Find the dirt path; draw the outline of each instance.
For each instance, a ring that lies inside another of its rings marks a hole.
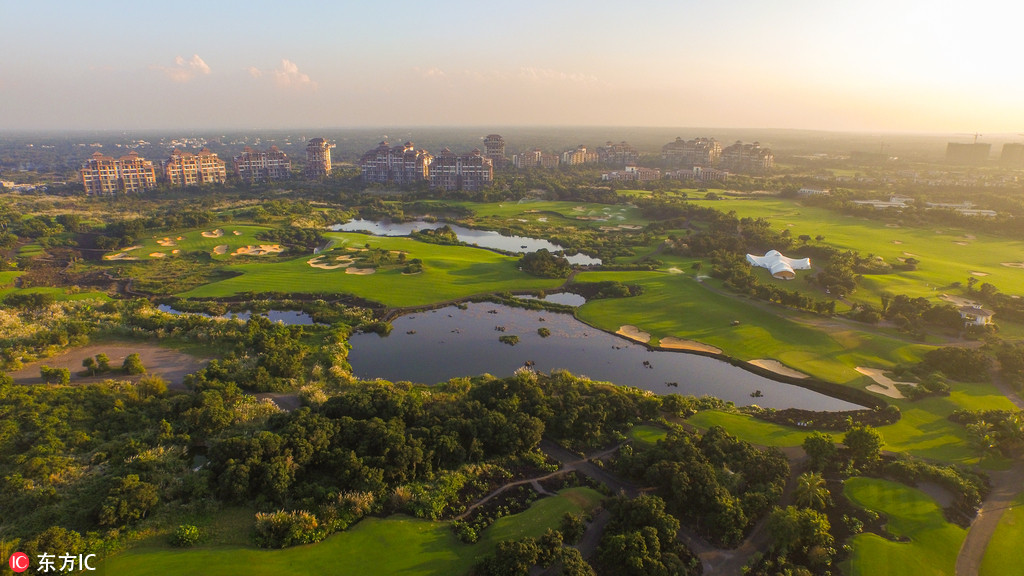
[[[1019,461],[1009,470],[991,474],[992,489],[971,525],[957,559],[956,576],[977,576],[985,550],[1004,512],[1012,503],[1022,488],[1022,478],[1024,478],[1024,462]]]

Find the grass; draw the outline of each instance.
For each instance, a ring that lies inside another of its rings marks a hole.
[[[1024,540],[1024,493],[1020,493],[1010,508],[1005,511],[985,551],[979,571],[979,576],[1024,576],[1024,565],[1020,558],[1021,544]]]
[[[83,291],[77,292],[71,291],[58,287],[41,287],[19,288],[8,287],[6,288],[0,288],[0,299],[10,294],[52,294],[57,301],[85,300],[88,299],[108,301],[112,299],[106,292],[95,291]]]
[[[506,220],[524,219],[536,223],[539,218],[547,218],[541,224],[556,226],[562,218],[580,225],[587,225],[596,227],[622,224],[638,226],[644,226],[650,222],[642,216],[639,209],[633,206],[559,201],[522,200],[518,202],[486,203],[457,203],[473,211],[473,219]],[[550,219],[554,215],[556,219]]]
[[[851,539],[852,555],[842,566],[844,572],[850,576],[888,574],[912,574],[924,576],[951,575],[955,573],[956,558],[967,531],[946,521],[938,504],[921,491],[890,481],[857,477],[846,480],[843,494],[859,505],[886,515],[888,519],[887,530],[894,535],[909,538],[910,542],[893,542],[875,534],[866,533],[858,534]]]
[[[313,268],[308,264],[312,254],[285,261],[247,263],[232,266],[230,270],[239,276],[208,284],[182,293],[181,297],[222,297],[250,291],[263,292],[347,293],[390,306],[414,306],[461,298],[476,294],[517,290],[539,290],[556,288],[564,280],[535,278],[518,270],[516,258],[473,247],[436,245],[398,237],[379,237],[353,233],[329,233],[325,236],[335,241],[333,249],[323,255],[328,259],[344,254],[355,254],[346,250],[345,246],[361,248],[368,244],[373,248],[405,252],[408,259],[421,258],[424,272],[412,275],[403,274],[401,266],[385,268],[372,275],[347,274],[344,268],[329,270]]]
[[[742,440],[756,445],[782,447],[800,446],[810,432],[776,424],[756,419],[748,415],[709,410],[699,412],[687,419],[687,423],[701,429],[706,430],[713,426],[722,426],[731,434]]]
[[[4,271],[0,273],[0,287],[6,287],[13,284],[16,278],[24,274],[24,272],[18,271]]]
[[[653,446],[660,440],[667,436],[667,430],[661,427],[648,425],[636,425],[630,429],[626,436],[631,440],[638,445],[646,447]]]
[[[165,545],[149,544],[112,557],[101,564],[101,570],[121,574],[169,576],[191,574],[203,574],[209,576],[244,574],[255,576],[320,575],[406,574],[410,575],[465,574],[483,557],[492,552],[498,541],[529,536],[540,536],[547,528],[556,528],[563,514],[593,509],[603,497],[590,488],[574,488],[561,491],[557,496],[542,499],[520,514],[499,519],[485,532],[478,543],[469,546],[456,539],[447,522],[434,522],[397,515],[385,519],[367,518],[346,532],[333,535],[321,543],[279,550],[264,550],[238,544],[206,546],[188,550],[177,550]]]
[[[206,252],[216,261],[229,261],[236,259],[229,254],[243,246],[275,243],[257,239],[256,234],[272,229],[265,226],[234,224],[228,223],[212,224],[208,227],[201,229],[170,231],[141,240],[136,245],[141,246],[127,253],[131,257],[140,260],[156,260],[150,254],[159,253],[167,257],[175,257],[174,251],[178,250],[180,254],[191,252]],[[212,232],[217,229],[223,230],[223,235],[216,238],[203,237],[202,232]],[[214,254],[214,248],[221,245],[229,246],[226,254]],[[162,246],[159,242],[166,238],[172,242],[173,246]],[[110,256],[122,252],[118,250],[110,252]]]

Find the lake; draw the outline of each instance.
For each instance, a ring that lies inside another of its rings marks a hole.
[[[480,247],[500,250],[508,252],[534,252],[544,248],[555,253],[566,249],[547,240],[520,236],[504,236],[495,231],[470,229],[459,225],[447,224],[455,233],[460,241]],[[338,224],[329,228],[333,231],[356,232],[366,231],[378,236],[409,236],[412,232],[444,227],[445,222],[429,222],[420,220],[400,223],[359,219],[355,219],[343,224]],[[600,259],[581,254],[565,255],[566,259],[573,265],[598,265],[602,263]]]
[[[528,310],[487,303],[469,303],[464,310],[454,306],[402,316],[392,322],[393,330],[387,338],[372,334],[352,334],[349,361],[356,376],[365,379],[381,378],[391,381],[408,381],[433,384],[455,377],[489,373],[504,378],[531,360],[536,370],[547,372],[561,368],[596,380],[637,387],[661,394],[710,395],[742,405],[756,404],[764,407],[838,411],[860,409],[864,407],[794,385],[775,381],[714,358],[672,351],[656,351],[589,326],[567,314]],[[518,335],[519,343],[513,346],[499,342],[499,336]],[[538,328],[547,328],[551,334],[546,339],[538,334]],[[763,396],[754,398],[750,394],[759,390]]]

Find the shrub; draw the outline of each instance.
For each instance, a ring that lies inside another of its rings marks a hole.
[[[122,368],[128,375],[136,375],[145,373],[146,369],[144,366],[138,353],[132,353],[127,356],[123,363]]]
[[[182,524],[177,527],[170,540],[172,546],[184,548],[196,545],[201,539],[202,534],[199,528],[194,525],[186,524]]]
[[[258,546],[266,548],[282,548],[295,545],[314,543],[323,540],[329,532],[320,526],[317,517],[305,510],[289,511],[280,510],[272,513],[257,513],[255,517],[255,541]]]

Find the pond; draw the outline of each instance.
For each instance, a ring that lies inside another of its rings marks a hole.
[[[517,298],[527,300],[539,300],[552,303],[576,307],[581,306],[587,302],[586,297],[570,292],[563,292],[554,294],[546,294],[543,298],[527,295],[517,296]]]
[[[470,229],[459,225],[448,224],[460,241],[481,247],[511,252],[533,252],[544,249],[554,252],[563,251],[565,248],[547,240],[513,235],[504,236],[495,231]],[[334,231],[353,232],[365,231],[377,236],[409,236],[414,231],[440,228],[446,224],[442,222],[429,222],[420,220],[401,223],[356,219],[343,224],[338,224],[329,228]],[[598,265],[602,263],[600,259],[581,254],[570,255],[565,255],[566,259],[573,265]]]
[[[259,312],[256,314],[267,316],[271,321],[280,322],[286,325],[314,325],[315,323],[311,316],[304,312],[299,311],[277,310],[269,310],[265,312]],[[250,311],[243,312],[231,312],[218,317],[226,319],[234,317],[245,322],[254,314]],[[168,305],[158,305],[160,311],[172,314],[184,314],[188,312],[180,311]],[[194,313],[209,318],[216,316],[202,313]]]
[[[837,411],[860,409],[861,406],[797,386],[772,380],[714,358],[672,351],[656,351],[589,326],[567,314],[519,309],[490,303],[469,303],[464,310],[454,306],[407,315],[394,320],[392,333],[385,338],[374,334],[352,334],[349,361],[357,377],[432,384],[456,377],[487,373],[506,377],[530,360],[540,372],[562,369],[597,380],[638,387],[660,394],[710,395],[742,405],[757,404],[763,407]],[[499,337],[514,335],[520,339],[515,346],[500,342]],[[551,336],[541,337],[538,328],[548,328]],[[760,390],[760,398],[750,395]]]

